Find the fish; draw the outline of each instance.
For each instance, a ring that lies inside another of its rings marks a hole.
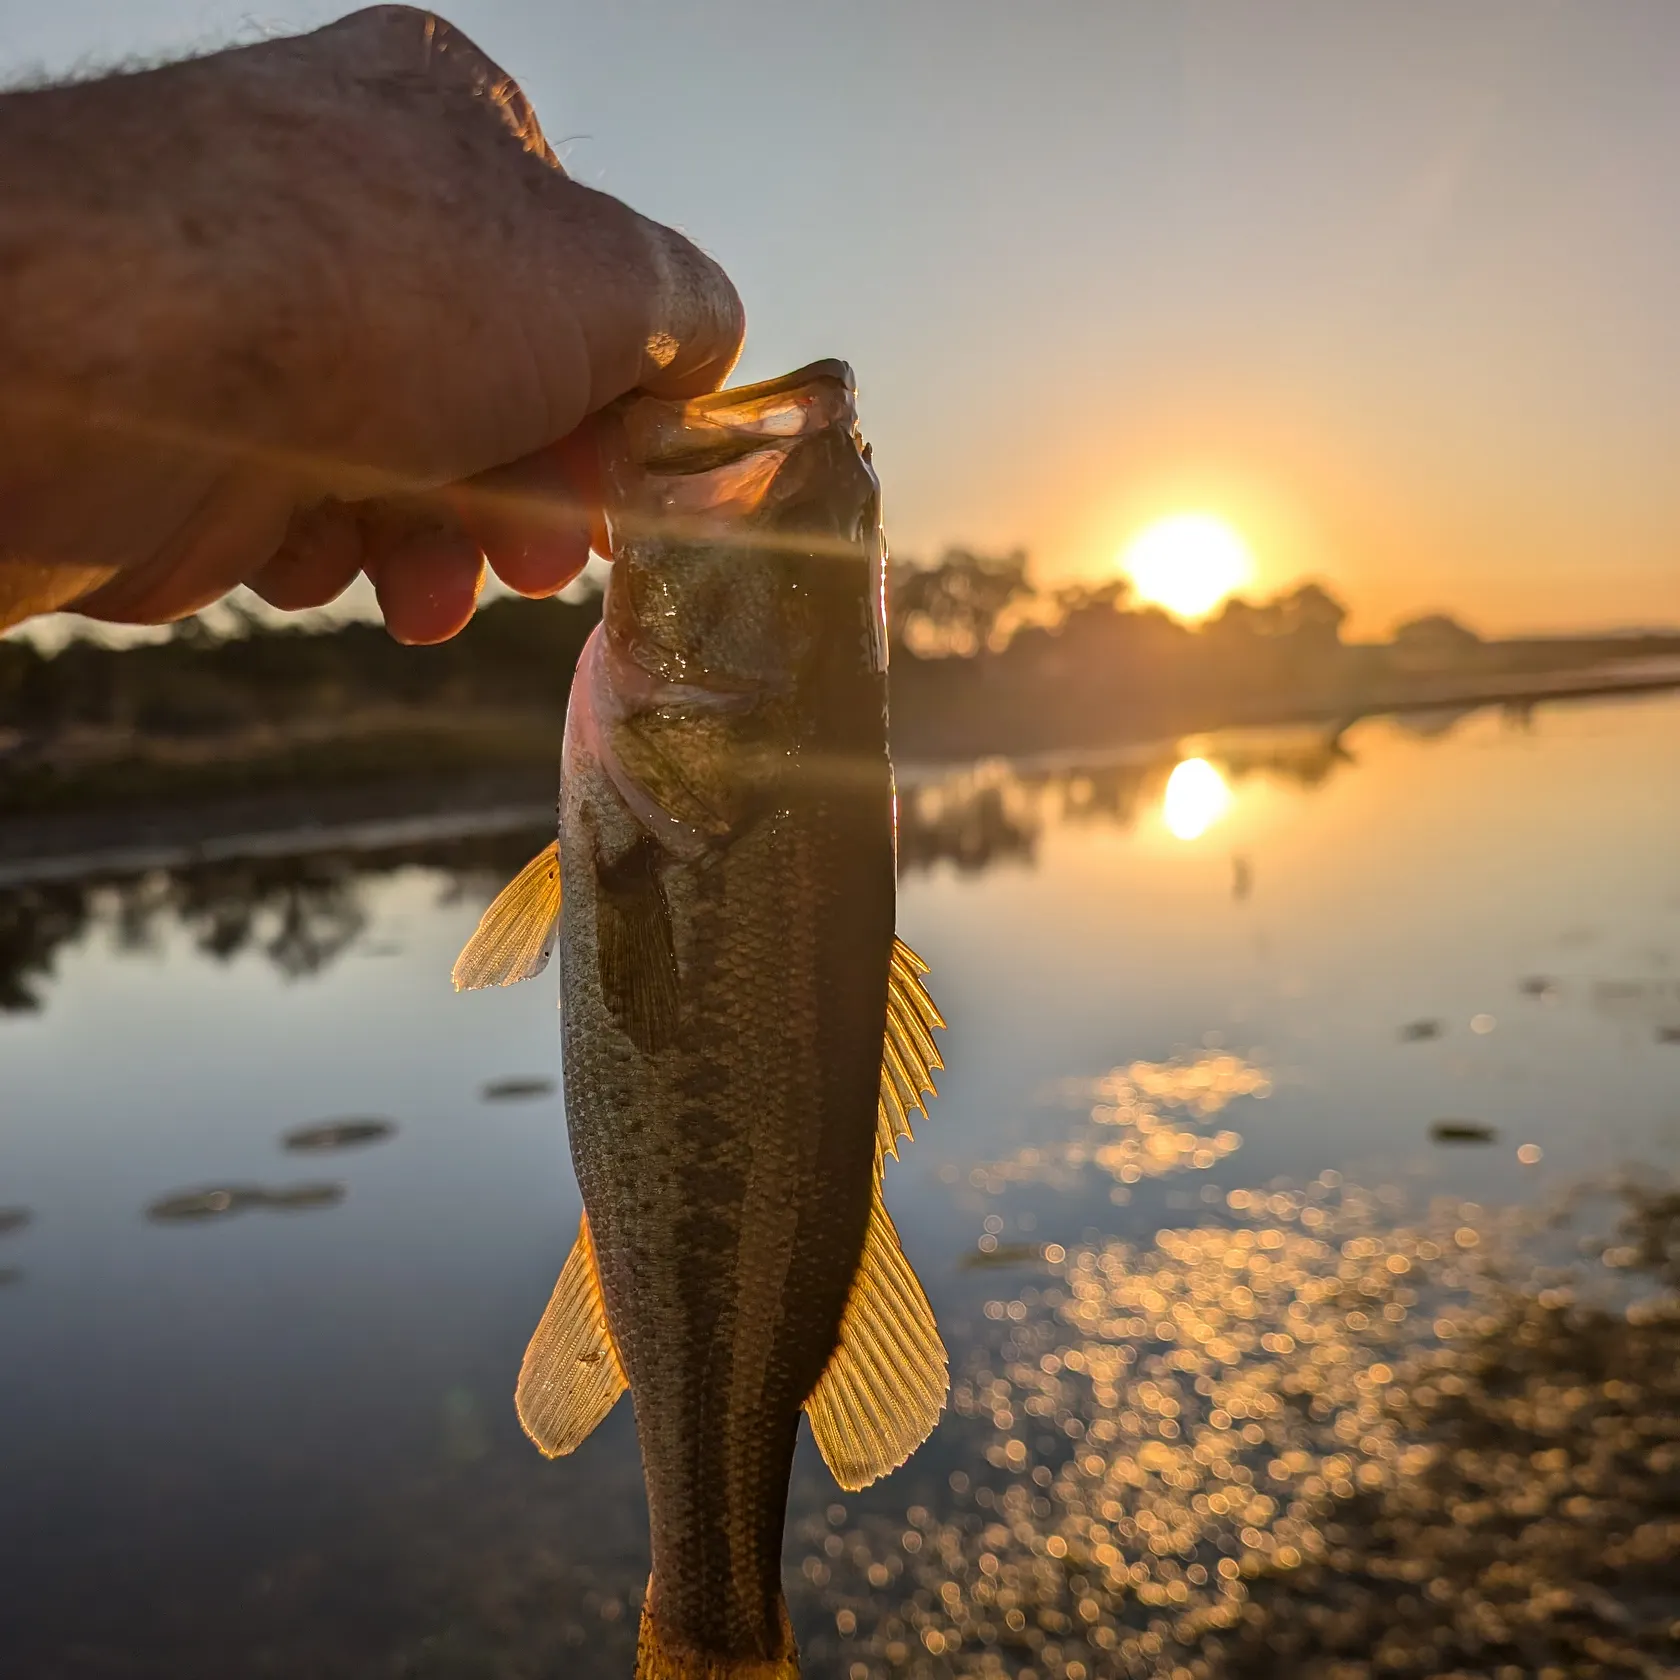
[[[647,1489],[652,1564],[638,1632],[637,1680],[791,1680],[800,1670],[780,1576],[787,1489],[802,1411],[839,1486],[858,1490],[901,1465],[932,1431],[948,1396],[948,1355],[881,1195],[885,1170],[934,1093],[942,1018],[924,983],[928,967],[895,933],[896,800],[887,740],[885,549],[872,453],[860,438],[851,368],[828,360],[778,379],[677,403],[632,394],[596,420],[611,567],[600,624],[581,654],[571,691],[561,765],[558,837],[492,903],[454,968],[457,989],[509,984],[538,973],[559,950],[565,1115],[584,1210],[576,1241],[524,1358],[515,1398],[523,1428],[547,1456],[572,1453],[629,1390]]]

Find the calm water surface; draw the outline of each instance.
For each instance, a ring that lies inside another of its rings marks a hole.
[[[959,1402],[928,1448],[897,1476],[848,1504],[804,1450],[790,1520],[789,1577],[813,1675],[1211,1673],[1232,1667],[1235,1618],[1289,1570],[1353,1570],[1334,1502],[1387,1497],[1414,1448],[1381,1383],[1452,1328],[1429,1302],[1462,1297],[1478,1257],[1495,1251],[1502,1219],[1628,1169],[1657,1186],[1680,1158],[1680,702],[1659,700],[1358,725],[1335,741],[1305,733],[1213,738],[1103,763],[985,766],[929,777],[904,767],[901,923],[949,1020],[941,1098],[888,1180],[888,1199],[951,1343]],[[565,1146],[553,975],[496,995],[451,993],[450,962],[527,837],[502,851],[347,858],[12,894],[6,911],[0,1027],[0,1204],[32,1215],[0,1223],[0,1648],[5,1673],[34,1676],[627,1674],[645,1562],[639,1471],[627,1404],[573,1460],[544,1464],[519,1434],[510,1397],[521,1354],[574,1234],[579,1204]],[[1483,1638],[1489,1674],[1538,1672],[1555,1659],[1547,1628]],[[1649,1673],[1652,1628],[1680,1609],[1650,1600],[1632,1612]],[[1303,1435],[1285,1430],[1288,1394],[1303,1399]]]

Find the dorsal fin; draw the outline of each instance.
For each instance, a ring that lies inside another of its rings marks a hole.
[[[578,1237],[526,1352],[515,1392],[520,1424],[545,1456],[552,1458],[573,1452],[610,1411],[628,1385],[606,1320],[587,1214],[581,1218]]]
[[[927,1112],[921,1096],[937,1094],[932,1074],[944,1066],[930,1032],[946,1025],[921,980],[929,968],[902,940],[895,938],[889,974],[888,1009],[878,1113],[876,1173],[881,1174],[886,1154],[897,1159],[899,1140],[914,1138],[909,1115],[912,1110],[925,1117]]]
[[[921,981],[928,967],[904,942],[895,938],[889,974],[887,1021],[883,1049],[872,1204],[863,1252],[842,1321],[836,1348],[805,1405],[820,1451],[839,1485],[849,1490],[861,1489],[902,1464],[929,1435],[942,1411],[948,1388],[948,1362],[929,1303],[904,1253],[880,1193],[886,1156],[897,1158],[899,1141],[912,1136],[909,1113],[927,1114],[923,1096],[935,1094],[933,1073],[944,1065],[930,1033],[946,1024]]]
[[[561,877],[557,840],[538,853],[495,898],[457,959],[451,976],[456,990],[510,985],[540,973],[547,964],[553,947],[561,903]]]

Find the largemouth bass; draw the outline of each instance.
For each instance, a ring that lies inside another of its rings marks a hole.
[[[585,1210],[578,1238],[526,1355],[515,1396],[524,1428],[547,1455],[570,1453],[630,1388],[644,1463],[653,1556],[637,1654],[641,1680],[783,1680],[800,1672],[780,1579],[786,1496],[801,1410],[839,1484],[858,1489],[902,1463],[929,1433],[945,1402],[948,1363],[929,1307],[881,1199],[882,1170],[932,1091],[940,1017],[921,982],[926,966],[895,937],[895,802],[886,731],[885,581],[877,480],[858,434],[850,368],[825,361],[782,379],[680,403],[631,396],[601,417],[604,499],[614,561],[600,625],[579,660],[566,723],[558,843],[537,856],[493,904],[455,967],[457,987],[508,983],[538,971],[559,939],[566,1119]]]

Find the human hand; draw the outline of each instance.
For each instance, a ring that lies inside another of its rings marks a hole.
[[[586,416],[631,387],[687,396],[719,385],[739,353],[743,313],[727,277],[684,238],[565,176],[514,82],[447,23],[414,8],[385,5],[315,32],[107,81],[0,96],[0,627],[56,606],[119,622],[166,622],[197,610],[243,581],[286,610],[325,603],[366,570],[393,636],[410,643],[443,640],[468,622],[488,564],[519,593],[551,594],[581,570],[598,517]]]

